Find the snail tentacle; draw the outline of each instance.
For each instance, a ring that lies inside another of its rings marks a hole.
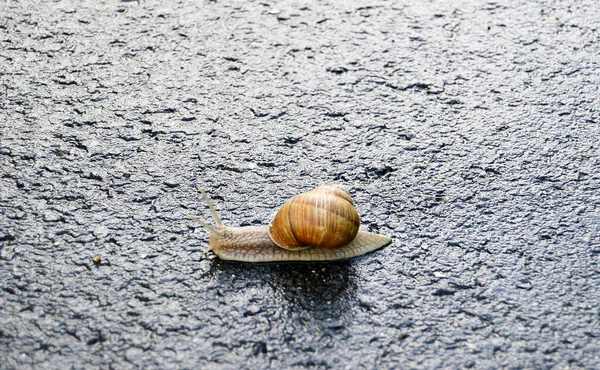
[[[208,206],[210,210],[211,215],[213,218],[215,222],[215,224],[217,228],[223,225],[221,221],[219,216],[215,210],[212,203],[209,198],[201,187],[198,186],[197,189],[202,195]]]
[[[223,235],[223,233],[215,229],[215,228],[194,216],[190,215],[188,215],[187,218],[199,224],[204,227],[212,234],[214,234],[222,237]]]
[[[197,189],[202,195],[208,206],[216,227],[213,227],[205,222],[192,215],[188,215],[187,218],[199,224],[208,230],[212,234],[221,237],[224,235],[219,229],[224,228],[220,218],[215,210],[213,205],[209,198],[201,187],[198,186]]]

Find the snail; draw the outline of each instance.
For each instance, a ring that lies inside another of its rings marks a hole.
[[[340,185],[325,185],[290,198],[278,211],[268,226],[230,227],[223,225],[210,200],[202,189],[198,188],[208,206],[215,223],[215,228],[193,216],[187,218],[200,224],[210,232],[208,251],[211,251],[223,260],[249,262],[308,261],[327,261],[345,259],[360,256],[383,247],[391,242],[390,237],[359,230],[359,216],[354,207],[353,201],[348,191]]]

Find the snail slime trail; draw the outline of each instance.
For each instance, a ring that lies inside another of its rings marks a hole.
[[[325,185],[295,196],[284,203],[268,226],[232,227],[223,225],[210,200],[202,189],[198,188],[208,206],[215,225],[214,227],[193,216],[188,216],[189,219],[198,223],[210,232],[208,249],[224,260],[257,263],[266,262],[295,261],[329,261],[353,258],[374,251],[387,245],[392,241],[390,237],[369,232],[359,231],[360,220],[349,192],[341,185]]]

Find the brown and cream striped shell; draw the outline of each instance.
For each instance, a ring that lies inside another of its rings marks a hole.
[[[299,250],[311,247],[324,248],[338,248],[346,245],[355,238],[358,232],[360,221],[359,216],[354,207],[352,198],[346,189],[337,185],[324,185],[316,188],[308,192],[297,195],[288,200],[278,211],[269,225],[268,233],[273,242],[282,248],[292,250]]]

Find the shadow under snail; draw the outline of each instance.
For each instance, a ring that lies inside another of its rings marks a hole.
[[[200,224],[210,232],[209,243],[209,250],[224,260],[247,262],[310,261],[327,261],[345,259],[360,256],[383,247],[391,242],[391,237],[359,230],[359,217],[349,193],[344,187],[337,185],[325,185],[290,198],[278,211],[268,226],[232,227],[223,225],[210,200],[202,189],[198,187],[209,208],[216,227],[213,227],[193,216],[187,218]]]

